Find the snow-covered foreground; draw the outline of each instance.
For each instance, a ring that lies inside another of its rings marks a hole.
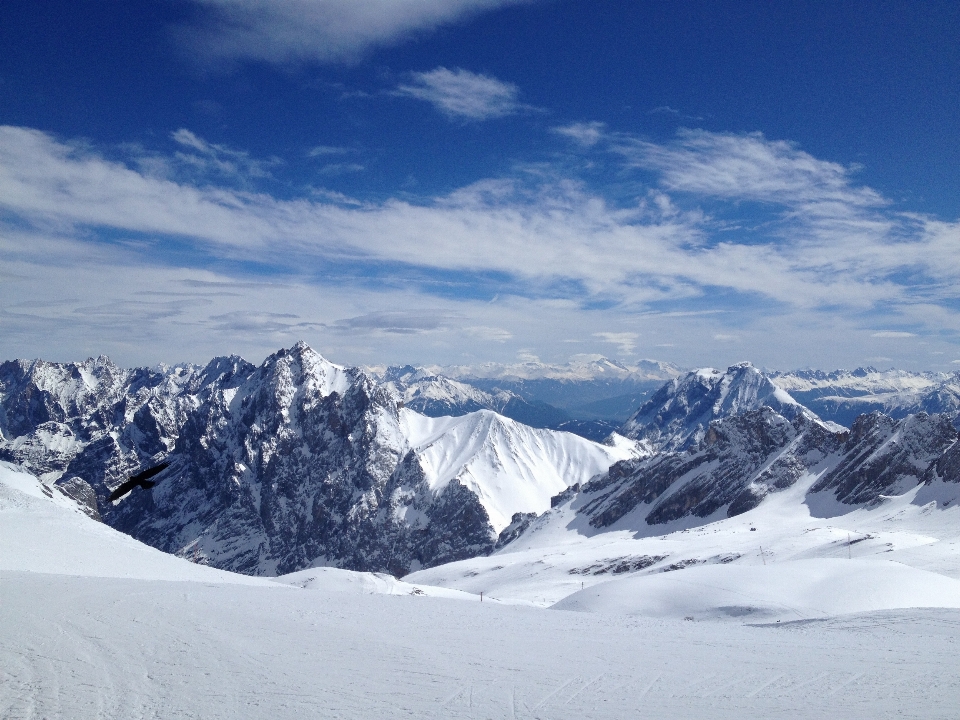
[[[712,607],[721,596],[702,587],[727,583],[738,576],[708,577],[725,569],[741,573],[729,593],[753,583],[752,594],[789,584],[783,565],[717,565],[651,576],[624,577],[568,597],[580,612],[500,604],[466,593],[397,581],[389,577],[319,568],[274,579],[255,579],[202,567],[155,551],[87,518],[54,491],[49,498],[38,481],[0,465],[0,717],[7,718],[471,718],[886,718],[954,718],[960,715],[960,680],[956,672],[956,650],[960,637],[960,610],[943,608],[878,611],[795,622],[748,624],[727,614],[725,621],[684,621],[675,608],[664,617],[637,616],[630,583],[660,581],[660,601],[676,601],[678,582],[700,583],[700,595]],[[838,574],[861,589],[877,582],[875,569],[849,560],[809,560],[805,588],[821,601],[816,579],[824,580],[830,565],[858,566],[862,576]],[[901,565],[890,579],[903,587],[931,574]],[[955,579],[934,575],[946,605]],[[841,596],[839,612],[852,607]]]
[[[960,612],[942,609],[876,613],[805,623],[756,627],[729,623],[701,623],[555,611],[410,596],[369,595],[273,589],[256,586],[4,573],[0,611],[0,715],[6,718],[403,718],[825,718],[955,718],[960,710],[960,681],[956,673],[956,644],[960,636]]]

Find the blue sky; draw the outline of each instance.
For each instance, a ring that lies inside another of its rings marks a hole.
[[[774,368],[874,366],[960,370],[960,7],[954,2],[574,2],[570,0],[75,0],[69,2],[5,0],[0,19],[0,356],[74,359],[105,352],[123,364],[193,361],[235,352],[254,360],[301,337],[335,361],[350,363],[464,363],[601,354],[629,361],[648,356],[692,367],[748,360]]]

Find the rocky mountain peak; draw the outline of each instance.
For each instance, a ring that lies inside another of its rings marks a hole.
[[[634,439],[647,441],[656,448],[669,451],[693,447],[703,439],[712,421],[768,406],[783,416],[790,419],[802,414],[815,418],[814,414],[802,406],[767,376],[747,361],[730,366],[725,372],[710,367],[695,370],[666,383],[630,418],[620,431],[622,435]]]

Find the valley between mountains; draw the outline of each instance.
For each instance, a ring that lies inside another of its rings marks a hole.
[[[255,366],[237,357],[216,358],[206,365],[121,369],[103,357],[76,363],[15,360],[0,364],[0,516],[4,717],[291,716],[582,717],[665,716],[742,717],[746,708],[763,708],[764,717],[818,717],[838,706],[843,717],[956,717],[960,689],[950,660],[960,624],[960,380],[956,375],[879,370],[766,372],[748,363],[689,371],[649,360],[630,366],[595,357],[561,367],[536,364],[466,368],[352,368],[335,365],[301,342]],[[151,482],[110,500],[130,475],[166,463]]]

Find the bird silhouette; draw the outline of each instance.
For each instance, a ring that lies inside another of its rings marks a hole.
[[[110,494],[109,501],[113,501],[119,499],[138,486],[145,490],[153,487],[157,482],[148,480],[164,470],[169,466],[169,462],[165,462],[152,468],[148,469],[130,477]]]

